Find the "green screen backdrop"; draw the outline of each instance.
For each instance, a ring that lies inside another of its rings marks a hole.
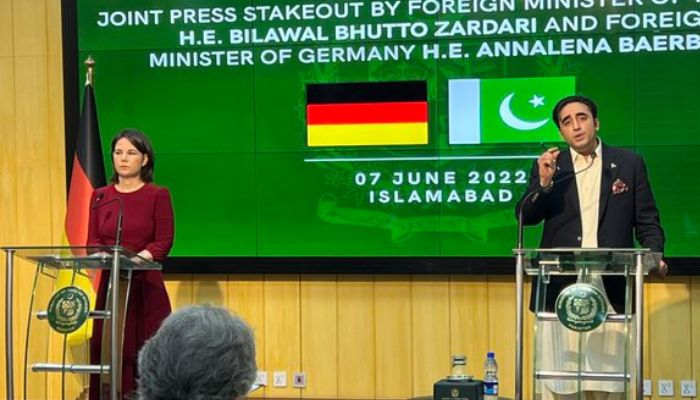
[[[546,144],[564,146],[549,114],[560,97],[577,93],[592,97],[599,104],[600,135],[605,143],[634,150],[644,156],[667,237],[667,256],[700,257],[700,193],[697,168],[700,139],[697,94],[700,90],[700,3],[695,1],[537,0],[240,1],[78,0],[77,5],[77,62],[91,55],[96,61],[95,88],[106,166],[111,166],[108,145],[113,135],[126,126],[141,129],[153,140],[157,159],[156,182],[171,189],[176,215],[176,241],[171,255],[183,257],[343,257],[410,256],[509,257],[517,236],[514,206],[525,189],[531,165]],[[309,88],[335,93],[318,112],[325,122],[318,131],[308,114]],[[355,100],[368,105],[373,112],[349,113],[342,106]],[[408,110],[402,102],[409,97],[427,108],[427,115]],[[537,246],[540,228],[526,230],[526,246]],[[321,131],[333,145],[316,145]],[[425,93],[411,92],[407,82],[415,82]],[[372,131],[363,137],[359,132],[369,124]],[[397,90],[382,90],[390,82]]]

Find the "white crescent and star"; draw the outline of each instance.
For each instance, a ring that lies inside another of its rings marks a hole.
[[[526,121],[519,118],[513,114],[510,104],[515,93],[513,92],[504,98],[500,105],[499,112],[503,122],[514,129],[526,131],[540,128],[548,122],[548,118],[538,121]],[[532,99],[528,101],[536,108],[544,105],[544,97],[540,96],[534,95]]]

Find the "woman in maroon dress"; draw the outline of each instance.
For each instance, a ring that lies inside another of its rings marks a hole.
[[[172,247],[174,232],[173,211],[169,191],[152,183],[155,161],[152,146],[144,134],[138,130],[126,129],[119,133],[111,142],[113,169],[112,184],[94,191],[92,198],[88,232],[88,246],[114,245],[116,241],[118,212],[121,203],[123,219],[122,224],[121,245],[148,260],[163,261]],[[122,397],[128,396],[136,387],[138,351],[147,339],[156,332],[161,323],[172,311],[160,271],[133,271],[124,328],[122,360]],[[91,344],[91,364],[100,364],[100,347],[103,327],[101,321],[96,319]],[[97,296],[96,309],[104,309],[109,273],[103,273]],[[99,375],[91,375],[90,388],[90,400],[99,400]],[[110,203],[115,197],[122,200]]]

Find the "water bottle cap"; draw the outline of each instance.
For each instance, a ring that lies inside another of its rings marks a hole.
[[[488,352],[487,354],[487,358],[495,358],[495,353],[493,352]]]

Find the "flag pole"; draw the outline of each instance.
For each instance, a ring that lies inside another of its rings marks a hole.
[[[88,56],[88,57],[84,62],[87,68],[86,77],[86,85],[93,85],[94,79],[94,67],[95,63],[94,59],[90,56]]]
[[[87,245],[89,218],[91,203],[90,199],[96,189],[106,184],[98,120],[93,88],[95,60],[90,56],[83,61],[85,77],[82,106],[74,150],[72,156],[73,160],[69,184],[65,226],[67,243],[82,250]],[[106,325],[103,321],[90,321],[79,330],[68,335],[67,343],[74,346],[90,341],[89,347],[100,347]],[[99,288],[99,269],[91,269],[87,275],[69,276],[66,280],[66,285],[71,284],[79,287],[89,295],[91,312],[96,308],[97,299],[96,292]],[[89,394],[99,394],[101,387],[101,376],[105,371],[100,367],[100,374],[90,374]],[[92,365],[103,365],[100,352],[90,353],[88,362]],[[104,304],[100,308],[111,308]],[[115,315],[112,320],[118,320]]]

